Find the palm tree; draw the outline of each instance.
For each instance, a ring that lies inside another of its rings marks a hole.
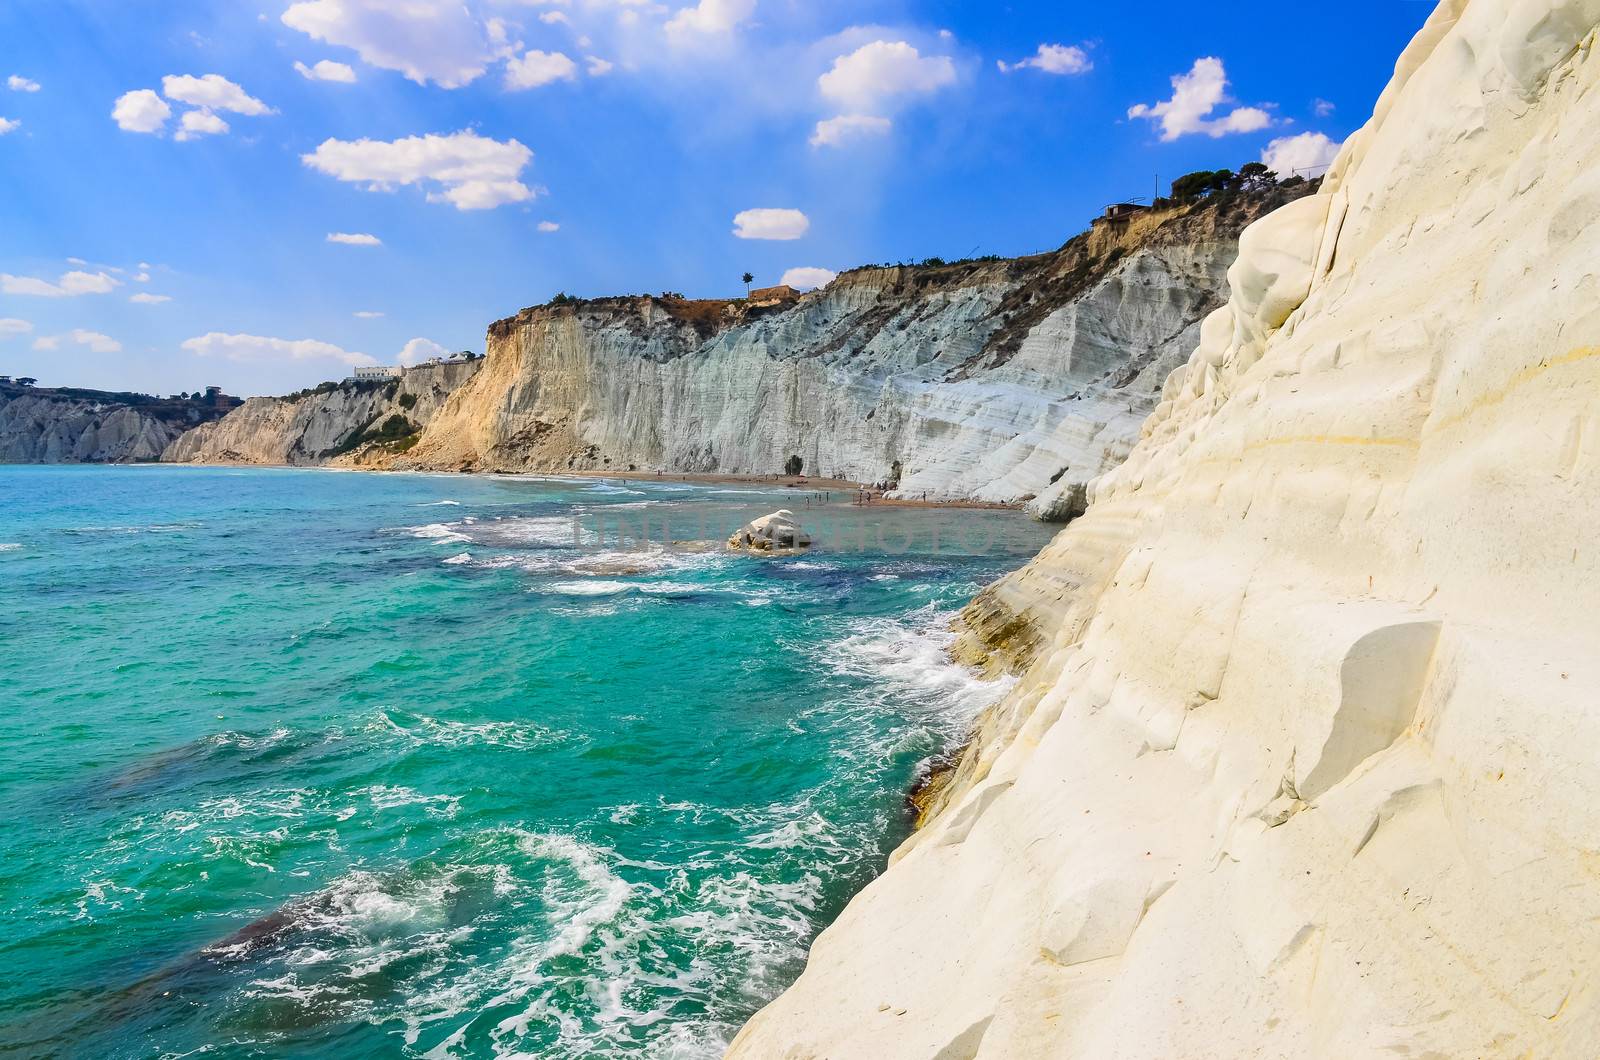
[[[750,294],[750,286],[754,278],[753,274],[747,271],[742,274],[742,282],[746,283],[747,291],[747,299]]]

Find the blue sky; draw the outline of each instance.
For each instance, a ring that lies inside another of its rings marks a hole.
[[[9,0],[0,7],[0,337],[0,373],[37,375],[42,383],[168,392],[215,384],[239,394],[279,393],[345,375],[350,365],[482,346],[487,323],[562,291],[582,295],[672,290],[695,296],[732,296],[744,269],[773,284],[792,269],[838,270],[867,262],[1040,251],[1063,243],[1106,201],[1151,193],[1156,179],[1263,158],[1314,163],[1359,126],[1431,4],[1406,0],[1305,4],[842,2],[823,0],[269,0]]]

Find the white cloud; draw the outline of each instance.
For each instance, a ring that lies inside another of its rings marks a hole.
[[[540,221],[537,225],[537,230],[546,233],[552,233],[560,230],[560,224],[555,222],[546,220]]]
[[[806,233],[810,225],[809,218],[800,210],[783,208],[757,208],[740,212],[734,218],[734,235],[741,239],[786,240],[798,239]]]
[[[65,342],[85,347],[92,353],[119,353],[123,348],[120,342],[104,334],[83,329],[75,329],[64,335],[42,336],[34,341],[33,348],[39,351],[48,351],[59,350]]]
[[[511,59],[506,65],[505,87],[513,90],[539,87],[560,80],[574,80],[577,72],[576,63],[563,53],[529,50],[520,57]]]
[[[492,208],[503,204],[531,200],[536,192],[520,181],[521,171],[532,161],[533,153],[516,139],[501,142],[464,130],[448,135],[413,136],[390,142],[363,139],[358,141],[325,140],[313,153],[302,155],[303,164],[340,180],[360,184],[373,191],[388,191],[399,185],[418,185],[427,189],[429,201],[448,201],[461,210]]]
[[[229,126],[223,119],[206,109],[196,109],[185,112],[182,116],[179,129],[175,136],[176,141],[189,141],[202,136],[223,134],[229,131]]]
[[[163,93],[168,99],[211,111],[226,111],[248,116],[257,116],[273,113],[272,108],[245,92],[241,86],[217,74],[208,74],[201,77],[189,75],[169,75],[162,78]]]
[[[1034,68],[1046,73],[1058,75],[1073,75],[1087,73],[1094,68],[1085,49],[1077,46],[1065,46],[1058,44],[1040,44],[1035,54],[1017,62],[1008,64],[1002,60],[996,60],[1000,72],[1006,73],[1026,68]]]
[[[21,126],[21,121],[0,117],[0,136],[13,131]]]
[[[160,304],[172,301],[170,296],[142,292],[132,295],[129,299],[130,303],[141,304]]]
[[[787,270],[779,281],[798,290],[809,290],[825,286],[838,275],[832,270],[819,267],[795,267]]]
[[[0,339],[16,337],[32,331],[33,327],[31,322],[16,318],[0,318]]]
[[[385,314],[380,311],[357,311],[353,314],[356,318],[363,319],[373,319],[382,318]]]
[[[1172,141],[1186,134],[1204,133],[1215,138],[1229,133],[1257,131],[1271,125],[1271,117],[1266,111],[1256,107],[1239,107],[1220,117],[1211,117],[1218,107],[1232,101],[1227,91],[1228,82],[1222,60],[1215,57],[1204,57],[1196,60],[1188,73],[1173,76],[1170,80],[1174,90],[1172,98],[1155,104],[1138,104],[1128,110],[1128,118],[1144,118],[1160,124],[1162,141]]]
[[[381,239],[373,235],[365,233],[329,233],[326,237],[326,241],[330,243],[341,244],[353,246],[370,246],[374,247],[383,245]]]
[[[676,15],[666,23],[666,31],[674,37],[681,38],[695,34],[721,34],[730,32],[752,15],[756,7],[756,0],[700,0],[695,6],[680,9]]]
[[[564,12],[558,11],[547,11],[539,16],[540,21],[549,24],[570,24],[570,20]]]
[[[294,62],[294,69],[307,79],[343,83],[354,83],[357,79],[353,68],[346,64],[328,60],[321,60],[310,66],[298,61]]]
[[[809,142],[813,147],[828,146],[839,146],[850,141],[886,135],[893,125],[889,118],[866,115],[842,115],[818,122]]]
[[[1262,153],[1261,161],[1285,180],[1293,175],[1295,170],[1314,170],[1328,166],[1337,155],[1341,146],[1322,133],[1306,132],[1294,136],[1275,139],[1270,142]],[[1314,176],[1319,174],[1301,172],[1302,176]]]
[[[37,82],[19,75],[10,75],[7,80],[7,85],[10,90],[19,92],[32,93],[40,91],[41,85]]]
[[[932,92],[957,80],[953,61],[947,56],[921,56],[915,47],[904,41],[890,42],[880,40],[865,44],[849,55],[836,58],[831,69],[818,78],[818,87],[824,96],[854,109],[867,110],[879,101],[891,96]]]
[[[607,60],[594,56],[586,56],[587,74],[592,77],[604,76],[614,69],[614,64]]]
[[[1327,100],[1320,98],[1313,100],[1312,107],[1313,111],[1319,117],[1328,117],[1334,112],[1336,108],[1335,104]]]
[[[440,357],[449,355],[451,351],[427,338],[417,337],[407,342],[399,354],[397,359],[399,364],[408,366],[417,364],[431,357]]]
[[[32,277],[25,277],[0,273],[0,292],[13,295],[28,295],[44,297],[70,297],[88,294],[101,294],[110,292],[121,283],[106,272],[91,273],[75,270],[63,274],[56,283]]]
[[[186,340],[181,345],[182,349],[202,357],[219,357],[240,363],[291,360],[332,360],[351,366],[377,364],[376,359],[365,353],[347,351],[333,344],[310,339],[292,340],[243,334],[210,333]]]
[[[118,126],[124,130],[142,133],[155,133],[161,130],[172,112],[170,106],[155,92],[149,88],[126,92],[115,101],[112,116]]]
[[[353,48],[368,65],[399,72],[418,84],[432,82],[446,89],[458,88],[482,76],[488,65],[509,52],[504,25],[498,19],[480,20],[459,0],[298,0],[281,15],[284,24],[326,44]]]

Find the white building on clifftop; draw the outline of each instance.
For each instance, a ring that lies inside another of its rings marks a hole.
[[[374,366],[356,366],[350,378],[358,381],[383,380],[400,377],[403,371],[402,367],[378,365]]]

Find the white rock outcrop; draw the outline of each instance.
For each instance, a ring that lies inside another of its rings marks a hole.
[[[508,471],[592,468],[771,474],[797,458],[807,473],[859,482],[897,482],[905,495],[1015,502],[1034,496],[1036,513],[1052,518],[1072,513],[1088,481],[1126,456],[1167,375],[1193,350],[1202,318],[1222,303],[1240,228],[1274,200],[1270,196],[1143,216],[1124,227],[1099,226],[1050,255],[943,265],[867,268],[845,273],[822,290],[763,313],[712,302],[622,297],[529,309],[490,328],[485,370],[443,409],[407,461],[419,467]]]
[[[1402,56],[1370,122],[1346,144],[1318,197],[1291,204],[1249,229],[1230,273],[1231,303],[1207,319],[1193,357],[1171,377],[1130,458],[1092,485],[1089,510],[1023,570],[993,587],[969,610],[969,653],[1024,670],[1016,690],[987,715],[924,826],[816,942],[802,978],[748,1024],[729,1050],[739,1060],[782,1058],[1570,1057],[1600,1056],[1600,544],[1600,59],[1595,53],[1600,0],[1445,0]]]
[[[281,465],[310,465],[385,466],[394,456],[387,446],[362,440],[380,434],[390,417],[399,417],[394,433],[398,439],[421,432],[451,393],[472,378],[482,360],[409,368],[396,379],[377,381],[347,381],[290,397],[253,397],[219,421],[190,430],[166,448],[160,458],[167,463],[236,463]]]
[[[183,433],[183,426],[119,402],[96,399],[73,399],[26,394],[0,394],[0,463],[107,463],[155,461],[169,444]]]
[[[790,554],[807,550],[812,546],[812,539],[799,523],[791,510],[782,509],[751,521],[732,534],[727,541],[727,547],[732,550],[767,554]]]

